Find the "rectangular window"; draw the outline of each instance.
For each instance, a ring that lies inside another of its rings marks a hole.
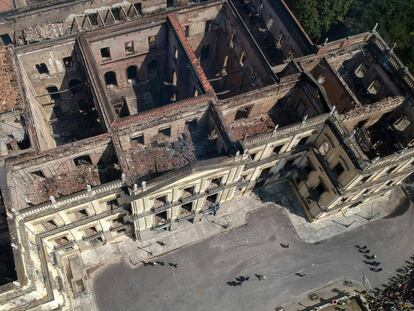
[[[233,48],[235,43],[236,37],[237,36],[233,33],[234,34],[231,34],[230,42],[229,43],[230,47],[231,47]]]
[[[135,3],[133,4],[136,11],[137,11],[138,15],[142,15],[142,6],[141,2],[137,2],[139,3]]]
[[[393,172],[397,167],[395,166],[393,167],[391,167],[386,170],[385,174],[389,174]]]
[[[188,187],[184,189],[183,190],[183,196],[184,198],[192,196],[194,194],[195,188],[194,186],[190,186],[192,187]]]
[[[44,178],[45,178],[45,177],[44,173],[40,170],[36,170],[38,171],[34,171],[30,173],[32,174],[39,177]]]
[[[247,107],[240,109],[236,112],[235,119],[234,118],[235,122],[237,120],[248,118],[251,108],[252,107]]]
[[[76,166],[85,165],[92,165],[93,163],[89,155],[82,155],[84,156],[80,156],[73,159],[74,163]]]
[[[125,51],[126,55],[129,55],[134,54],[135,50],[134,49],[134,42],[132,41],[130,41],[125,43]]]
[[[360,183],[363,183],[367,181],[371,176],[371,175],[367,176],[364,176],[360,181]]]
[[[47,65],[44,63],[39,63],[41,64],[36,64],[35,66],[39,74],[48,74],[49,72]]]
[[[262,178],[267,176],[270,172],[271,168],[269,167],[270,168],[266,168],[261,171],[259,178]]]
[[[298,141],[297,146],[299,146],[304,145],[307,141],[309,137],[303,137]]]
[[[178,59],[178,51],[176,47],[174,47],[174,60],[177,61]]]
[[[89,237],[94,235],[98,233],[98,231],[96,227],[94,226],[89,228],[88,228],[84,230],[84,237]]]
[[[219,187],[221,185],[222,181],[222,177],[218,177],[211,180],[211,185],[215,187]]]
[[[207,204],[212,203],[216,203],[218,195],[217,193],[206,197],[206,201],[205,201]]]
[[[9,37],[9,34],[3,34],[1,35],[0,36],[0,37],[4,45],[6,46],[13,43],[12,42],[10,35]]]
[[[86,209],[81,209],[74,212],[74,213],[77,219],[83,219],[89,216],[89,215]]]
[[[240,57],[240,64],[242,67],[245,66],[246,61],[246,57],[247,58],[245,53],[243,51]]]
[[[92,26],[97,26],[99,25],[98,20],[98,14],[96,13],[91,13],[93,14],[89,14],[88,17]]]
[[[114,19],[118,21],[121,20],[121,8],[119,7],[114,7],[116,8],[111,8],[112,15],[114,16]]]
[[[55,102],[53,101],[57,100],[61,98],[59,91],[56,86],[49,86],[51,87],[47,87],[46,89],[48,92],[52,101]]]
[[[155,198],[154,203],[154,207],[157,208],[165,205],[169,202],[168,201],[167,195],[162,195],[164,196],[157,197]]]
[[[193,206],[193,204],[194,203],[191,202],[187,203],[183,205],[181,205],[181,211],[180,215],[182,216],[186,215],[191,214]]]
[[[73,60],[71,56],[63,58],[64,66],[67,68],[69,68],[73,66]]]
[[[163,134],[162,135],[170,137],[171,135],[171,127],[166,127],[168,128],[164,128],[159,130],[159,134]]]
[[[207,20],[205,23],[205,33],[206,33],[210,32],[211,28],[212,20]]]
[[[116,218],[112,220],[111,221],[111,227],[114,228],[115,228],[125,225],[126,223],[124,219],[124,217],[125,216],[121,215]]]
[[[61,246],[68,244],[70,241],[68,237],[67,236],[63,236],[63,237],[58,238],[54,240],[56,244],[56,245]]]
[[[142,134],[138,135],[132,138],[132,140],[138,144],[144,145],[144,136],[145,135]]]
[[[186,25],[185,27],[184,25],[184,32],[186,37],[189,37],[190,35],[190,25]]]
[[[333,169],[333,171],[336,175],[338,178],[345,170],[343,166],[339,161]]]
[[[277,145],[279,146],[275,146],[273,149],[273,153],[275,154],[279,154],[284,145]]]
[[[51,230],[57,227],[57,226],[56,222],[52,219],[53,220],[49,220],[42,223],[42,224],[46,230]]]
[[[319,198],[326,190],[323,183],[320,181],[319,185],[313,189],[316,193]]]
[[[155,223],[157,224],[161,224],[166,223],[168,219],[168,215],[167,211],[164,211],[155,215]]]
[[[103,60],[107,60],[111,59],[111,55],[109,47],[105,47],[100,50],[101,56]]]
[[[153,36],[149,36],[148,39],[148,49],[151,50],[156,48],[156,41],[157,37],[155,35]]]
[[[93,13],[88,15],[89,21],[90,21],[92,26],[97,26],[99,25],[98,18],[98,13]]]

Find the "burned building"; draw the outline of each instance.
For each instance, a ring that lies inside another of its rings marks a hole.
[[[245,195],[281,180],[288,180],[299,198],[309,222],[350,208],[393,191],[413,170],[414,120],[413,99],[414,78],[375,30],[318,46],[313,44],[282,0],[152,1],[58,1],[53,2],[29,1],[26,5],[0,14],[0,115],[3,120],[0,135],[0,151],[4,161],[1,188],[12,238],[17,279],[0,290],[0,307],[4,309],[70,308],[72,299],[86,290],[80,253],[127,238],[148,242],[155,234],[202,220],[204,215],[216,213],[217,204]]]

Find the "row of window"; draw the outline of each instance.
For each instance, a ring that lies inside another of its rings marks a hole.
[[[128,56],[134,54],[136,51],[134,41],[129,41],[124,43],[124,45],[125,55]],[[101,58],[104,61],[112,60],[110,47],[105,47],[100,49]],[[156,35],[152,35],[147,38],[148,50],[152,50],[156,48],[157,46],[157,37]]]
[[[48,66],[44,63],[38,63],[40,64],[36,64],[35,67],[38,73],[41,74],[49,74],[49,70]],[[73,59],[70,55],[69,57],[62,58],[65,68],[69,68],[73,67],[74,64]]]
[[[282,145],[277,145],[273,147],[272,153],[275,155],[281,154],[280,153],[280,151],[284,148],[285,144],[280,144]],[[300,139],[295,146],[302,146],[306,144],[309,138],[309,136],[307,136],[300,138]],[[256,155],[259,153],[257,152],[255,153],[250,154],[251,159],[255,161]]]
[[[100,235],[101,232],[96,225],[83,229],[83,239],[88,241],[92,246],[96,246],[100,244],[103,244],[104,240],[102,235]],[[125,226],[127,223],[125,220],[125,215],[121,215],[116,218],[108,220],[111,222],[110,229],[112,231],[116,231],[117,234],[124,233],[128,230]],[[62,247],[69,246],[64,250],[68,251],[73,249],[73,244],[71,244],[72,240],[66,235],[55,239],[54,242],[56,246],[54,247]]]
[[[77,79],[73,79],[68,82],[69,91],[72,96],[80,92],[80,88],[82,84],[82,82]],[[61,94],[59,91],[58,87],[54,85],[49,85],[46,89],[52,100],[53,101],[57,100],[61,98]]]
[[[75,166],[88,165],[93,165],[93,163],[91,157],[88,155],[83,155],[73,159],[73,164],[74,162]],[[37,171],[32,171],[31,174],[38,177],[46,178],[45,175],[42,170],[35,170]]]
[[[387,169],[384,173],[384,175],[388,175],[395,171],[398,167],[399,166],[394,166],[387,168]],[[369,180],[373,175],[374,174],[370,174],[370,175],[363,176],[363,177],[359,182],[358,184],[362,184]],[[412,166],[414,166],[414,161],[410,162],[411,167]]]
[[[105,15],[108,16],[107,14],[110,12],[110,14],[113,18],[116,21],[120,21],[124,20],[128,17],[128,13],[132,10],[135,10],[137,15],[141,16],[142,14],[142,6],[140,2],[133,4],[129,9],[122,6],[119,6],[110,8],[110,11],[104,11],[104,14],[98,12],[90,13],[85,16],[89,21],[91,26],[96,26],[105,25]]]
[[[104,74],[105,85],[108,86],[118,87],[118,82],[116,73],[113,71],[109,71]],[[156,60],[152,60],[148,62],[147,67],[147,74],[149,78],[155,78],[158,74],[158,63]],[[127,78],[128,82],[132,83],[132,81],[138,81],[138,67],[134,65],[130,65],[126,70]],[[176,82],[176,76],[175,71],[173,71],[172,76],[172,80]]]
[[[150,143],[146,141],[146,140],[143,133],[141,133],[131,137],[131,141],[132,141],[139,145],[144,145]],[[169,137],[171,137],[171,126],[167,126],[169,127],[165,127],[159,128],[158,133],[159,134]],[[192,119],[194,120],[190,120],[186,121],[186,126],[190,128],[191,129],[196,129],[198,125],[198,123],[197,119]]]
[[[154,206],[152,207],[157,208],[163,206],[169,203],[167,195],[161,195],[163,196],[156,197],[154,200]],[[210,180],[210,182],[209,186],[207,190],[211,190],[219,187],[222,185],[223,177],[218,177]],[[195,186],[191,186],[184,189],[183,188],[182,198],[181,196],[182,199],[190,197],[195,194]]]
[[[84,219],[92,215],[85,206],[84,208],[80,208],[75,210],[68,211],[67,214],[68,218],[72,221],[76,221]],[[58,224],[55,219],[50,219],[45,221],[40,224],[45,230],[50,230],[54,229],[58,227]],[[119,207],[119,206],[116,199],[114,199],[109,201],[105,202],[107,208],[112,209]]]
[[[154,214],[154,222],[155,226],[159,226],[167,223],[170,219],[167,210]],[[194,212],[193,211],[194,205],[194,201],[183,204],[183,205],[180,206],[180,216],[178,217],[181,217],[189,215]],[[218,197],[218,193],[216,193],[206,197],[204,204],[201,209],[201,210],[205,210],[211,207],[211,206],[217,202]]]

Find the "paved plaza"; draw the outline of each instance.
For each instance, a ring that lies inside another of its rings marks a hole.
[[[99,310],[152,310],[178,310],[182,311],[205,310],[247,310],[269,310],[337,280],[350,279],[374,287],[381,284],[414,253],[413,209],[411,205],[405,212],[364,225],[332,238],[313,244],[307,243],[299,239],[284,209],[276,205],[270,205],[251,213],[248,218],[247,224],[225,233],[221,233],[207,240],[154,259],[164,263],[164,265],[144,266],[140,264],[132,266],[129,261],[121,261],[107,266],[96,273],[94,283],[95,299]],[[363,261],[365,257],[355,248],[357,244],[366,245],[382,264],[383,272],[372,272]],[[228,285],[240,276],[250,277],[239,286]],[[255,274],[265,275],[266,279],[259,281]],[[290,248],[283,248],[279,243],[288,243]],[[296,273],[304,275],[300,277]]]

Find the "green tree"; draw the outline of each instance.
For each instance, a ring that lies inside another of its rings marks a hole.
[[[336,32],[338,28],[332,28],[333,25],[343,23],[349,30],[349,34],[353,34],[368,31],[372,29],[376,23],[380,24],[377,30],[388,44],[396,43],[396,52],[409,69],[414,73],[414,0],[287,0],[288,4],[298,18],[305,29],[314,41],[318,42],[322,35],[326,34],[330,30]]]
[[[359,0],[355,0],[353,7],[349,12],[348,22],[349,22],[353,32],[360,32],[370,30],[378,22],[378,31],[390,45],[396,43],[397,47],[396,52],[411,70],[414,70],[414,0],[373,0],[367,1]]]
[[[287,2],[301,22],[303,26],[314,41],[316,41],[320,38],[321,34],[328,31],[333,23],[335,23],[343,21],[354,0],[288,0]]]

